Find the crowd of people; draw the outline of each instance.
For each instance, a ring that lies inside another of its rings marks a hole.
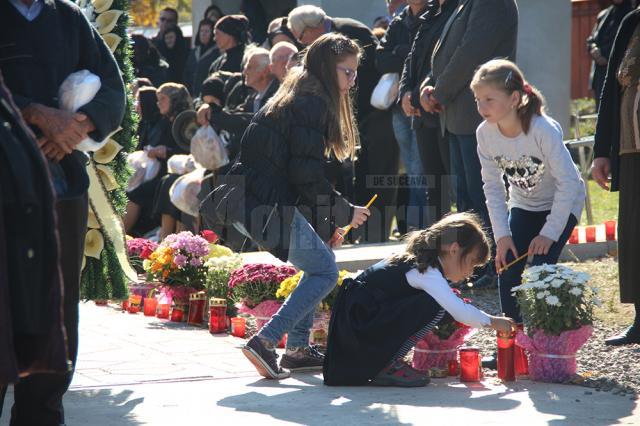
[[[373,29],[351,18],[329,16],[319,7],[277,1],[271,9],[258,2],[242,14],[224,15],[216,5],[206,9],[190,49],[178,25],[178,11],[167,7],[160,12],[156,37],[132,36],[135,79],[131,86],[139,119],[137,149],[159,165],[156,176],[130,188],[124,224],[128,235],[154,234],[159,240],[179,230],[214,228],[225,245],[237,250],[264,249],[304,272],[296,288],[275,315],[241,350],[263,376],[272,379],[286,378],[292,370],[323,368],[326,385],[424,386],[429,379],[402,361],[409,349],[448,313],[453,319],[472,326],[509,331],[523,320],[510,290],[520,283],[524,262],[503,272],[502,268],[526,252],[534,264],[555,263],[581,215],[585,186],[563,142],[561,126],[544,112],[544,98],[514,63],[519,20],[515,0],[386,0],[389,16],[377,19]],[[72,149],[87,136],[100,141],[117,128],[125,111],[125,87],[114,56],[76,6],[66,1],[13,0],[0,3],[0,116],[4,124],[0,129],[0,300],[1,304],[0,396],[4,397],[7,383],[15,383],[12,424],[63,424],[62,396],[71,382],[77,350],[79,281],[88,210],[88,180],[81,153]],[[640,13],[629,0],[618,0],[601,15],[587,44],[594,61],[593,85],[600,106],[592,176],[604,188],[620,191],[620,278],[622,302],[636,304],[635,324],[606,344],[640,343],[640,296],[635,255],[640,228],[632,216],[639,206],[638,177],[640,150],[637,128],[637,81],[640,76]],[[407,234],[406,250],[376,264],[342,286],[333,311],[326,355],[308,343],[315,307],[336,285],[338,273],[333,250],[346,241],[383,242],[395,233]],[[174,157],[191,153],[183,129],[184,116],[196,127],[211,128],[223,143],[228,162],[208,169],[200,183],[197,215],[181,210],[171,199],[171,189],[182,174],[170,164]],[[100,77],[102,86],[92,101],[75,113],[63,112],[57,105],[57,90],[68,74],[86,68]],[[507,317],[490,316],[455,296],[450,286],[471,280],[478,286],[494,285],[498,274],[500,304]],[[373,106],[374,92],[393,95],[387,109]],[[287,332],[287,348],[279,364],[274,347]],[[373,194],[379,195],[375,206],[364,207]],[[53,55],[70,45],[61,61]],[[449,214],[453,198],[458,213]],[[58,310],[64,293],[64,315]]]

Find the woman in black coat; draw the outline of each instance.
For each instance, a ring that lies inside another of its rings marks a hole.
[[[162,40],[160,44],[159,50],[163,57],[169,65],[169,82],[179,83],[183,82],[184,69],[189,51],[188,47],[186,43],[181,29],[178,26],[174,26],[167,29],[162,36]]]
[[[206,223],[230,226],[283,260],[288,260],[304,273],[297,287],[274,316],[242,350],[263,377],[278,379],[289,376],[281,369],[322,368],[323,355],[309,345],[309,331],[312,325],[315,306],[336,286],[337,268],[331,248],[341,245],[343,230],[338,226],[349,224],[356,227],[364,223],[369,213],[367,208],[353,206],[333,189],[325,176],[324,165],[327,155],[332,152],[340,161],[354,156],[356,141],[356,134],[349,92],[355,83],[360,51],[356,43],[341,35],[328,33],[315,41],[308,49],[301,68],[291,71],[278,91],[254,117],[242,139],[240,157],[229,173],[221,178],[216,189],[203,202],[202,213]],[[274,346],[288,332],[287,351],[278,367]]]
[[[213,38],[213,30],[214,24],[206,19],[199,22],[198,33],[195,43],[195,46],[190,53],[185,66],[183,82],[193,97],[199,97],[202,83],[209,75],[209,69],[212,63],[220,54]]]
[[[136,77],[141,78],[148,78],[156,88],[168,81],[169,77],[169,66],[167,62],[161,58],[161,56],[155,45],[142,35],[135,34],[131,36],[133,43],[133,56],[132,60]]]
[[[637,278],[640,274],[640,265],[637,254],[640,250],[640,222],[636,216],[640,207],[640,139],[635,130],[638,125],[638,82],[640,78],[640,10],[635,10],[626,16],[622,22],[614,43],[609,60],[607,72],[601,97],[595,136],[594,157],[592,176],[603,189],[619,192],[618,235],[620,298],[622,303],[633,303],[635,307],[635,319],[631,327],[620,334],[605,341],[607,345],[621,345],[640,342],[640,283]]]

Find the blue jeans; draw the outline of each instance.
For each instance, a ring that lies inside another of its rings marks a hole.
[[[419,150],[415,131],[411,127],[411,118],[406,116],[399,106],[394,106],[392,112],[392,122],[394,135],[398,143],[400,156],[406,170],[406,174],[418,181],[422,177],[424,173]],[[426,187],[418,184],[411,184],[409,191],[409,201],[407,208],[406,222],[408,228],[422,229],[426,224],[424,217],[426,213],[425,207],[427,203]]]
[[[481,166],[477,151],[477,142],[475,134],[471,135],[456,135],[448,133],[450,149],[451,171],[454,176],[457,200],[456,205],[459,212],[472,210],[478,214],[483,221],[485,226],[490,226],[490,223],[483,188],[483,183],[481,175]]]
[[[275,344],[280,341],[283,335],[288,332],[287,347],[291,348],[308,346],[310,331],[313,324],[314,314],[318,305],[333,289],[336,285],[338,277],[338,271],[333,251],[323,242],[301,213],[296,209],[291,226],[288,261],[304,273],[298,284],[278,311],[264,327],[257,334]]]
[[[526,253],[531,242],[540,232],[545,224],[550,211],[533,212],[518,208],[512,208],[509,217],[509,224],[514,244],[519,255]],[[499,288],[502,313],[518,322],[522,322],[520,311],[516,303],[516,299],[511,293],[512,288],[521,284],[522,274],[526,265],[524,260],[511,267],[499,276]],[[531,265],[556,264],[564,246],[577,223],[576,217],[571,214],[563,231],[558,240],[552,244],[547,255],[534,255]],[[507,263],[514,260],[513,254],[509,251],[507,255]]]

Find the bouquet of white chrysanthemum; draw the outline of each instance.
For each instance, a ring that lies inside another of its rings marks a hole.
[[[523,275],[523,284],[511,290],[517,298],[527,330],[527,335],[519,331],[516,342],[530,353],[529,370],[532,379],[551,382],[561,382],[570,378],[576,371],[575,353],[588,339],[592,333],[592,326],[594,315],[594,307],[602,304],[598,298],[598,289],[588,285],[590,275],[583,272],[577,272],[565,266],[545,264],[528,268]]]
[[[240,254],[234,253],[228,248],[221,246],[217,246],[213,249],[219,254],[226,254],[218,257],[211,257],[207,259],[204,265],[207,268],[206,283],[207,292],[209,297],[224,298],[228,300],[228,304],[231,304],[230,293],[228,284],[231,272],[242,266],[242,258]],[[228,254],[224,249],[228,250]]]
[[[601,303],[597,296],[599,290],[586,284],[591,279],[588,273],[574,271],[562,265],[544,265],[529,267],[523,275],[523,284],[512,289],[519,303],[523,317],[527,326],[532,329],[542,330],[549,335],[558,335],[564,331],[577,329],[585,325],[591,325],[593,321],[593,308]]]

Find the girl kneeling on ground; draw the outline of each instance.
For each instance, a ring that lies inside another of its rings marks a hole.
[[[473,327],[489,327],[501,331],[510,331],[515,325],[510,318],[491,316],[460,299],[453,291],[448,282],[460,282],[471,276],[475,267],[485,265],[490,257],[490,243],[476,216],[469,213],[460,213],[447,216],[427,229],[409,234],[405,253],[383,260],[366,270],[353,280],[345,279],[338,296],[330,322],[328,344],[324,367],[324,384],[329,385],[367,385],[412,387],[425,386],[429,381],[427,375],[414,369],[403,361],[409,350],[449,313],[455,320]]]

